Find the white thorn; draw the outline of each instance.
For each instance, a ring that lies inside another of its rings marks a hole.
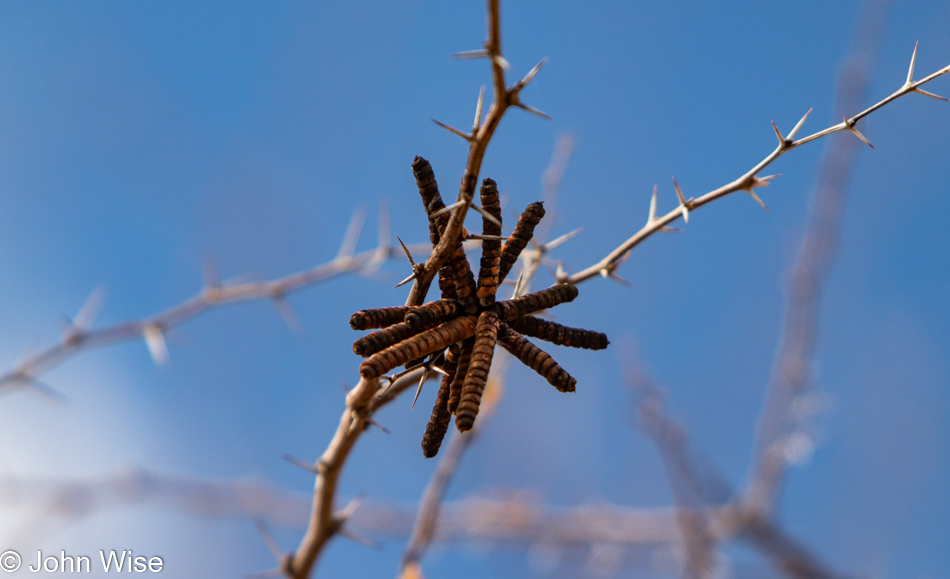
[[[359,207],[354,213],[347,228],[345,235],[336,259],[339,260],[347,260],[352,257],[366,216],[366,211],[364,207]]]
[[[163,365],[168,362],[169,356],[162,329],[158,326],[154,324],[148,324],[143,331],[143,335],[150,354],[153,360],[156,365]]]
[[[799,130],[801,128],[813,109],[811,107],[794,127],[787,137],[787,140],[792,141]]]
[[[915,47],[913,51],[911,61],[910,63],[905,85],[909,85],[913,83],[913,77],[915,66],[917,52],[919,41],[915,42]]]

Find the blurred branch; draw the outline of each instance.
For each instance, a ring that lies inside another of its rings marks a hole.
[[[372,275],[385,260],[402,256],[401,250],[391,247],[388,233],[382,230],[377,248],[357,254],[352,253],[363,221],[358,211],[349,227],[339,253],[332,261],[298,273],[264,282],[220,285],[212,263],[206,265],[204,288],[198,295],[164,311],[141,320],[126,322],[98,329],[89,329],[102,302],[101,292],[95,291],[69,326],[60,342],[19,362],[15,368],[0,376],[0,394],[19,386],[43,388],[38,376],[82,350],[135,339],[144,339],[155,362],[160,364],[168,359],[164,336],[167,331],[212,309],[224,305],[253,300],[272,300],[286,319],[291,314],[285,298],[292,293],[349,272],[360,271]],[[428,246],[420,244],[412,246],[413,251],[419,253],[428,250]],[[381,215],[381,224],[385,224],[389,217]]]
[[[302,527],[306,521],[305,514],[308,503],[306,495],[285,491],[263,481],[248,478],[234,481],[212,481],[170,475],[144,469],[136,469],[106,476],[83,479],[59,479],[43,477],[6,477],[0,480],[0,505],[8,516],[21,512],[26,523],[6,539],[29,543],[37,535],[45,532],[44,528],[58,522],[57,531],[63,521],[76,520],[100,514],[106,510],[135,504],[156,506],[166,510],[173,509],[190,515],[216,518],[231,517],[252,518],[287,527]]]
[[[816,344],[820,302],[828,275],[835,259],[847,192],[860,145],[853,139],[825,149],[813,190],[808,219],[796,261],[789,271],[783,329],[758,426],[755,460],[745,499],[751,508],[763,518],[769,518],[775,509],[787,464],[808,453],[813,443],[808,423],[816,412],[817,401],[808,397],[808,387]],[[838,74],[835,108],[839,111],[854,109],[865,97],[869,82],[868,75],[879,45],[889,3],[884,0],[869,0],[864,3],[850,53]],[[912,82],[913,59],[907,81],[901,90],[888,98],[892,100],[911,91],[924,81]],[[890,101],[886,99],[861,115],[871,112]]]

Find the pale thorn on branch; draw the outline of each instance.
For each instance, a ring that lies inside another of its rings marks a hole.
[[[810,114],[814,110],[811,107],[798,122],[793,128],[790,132],[788,136],[788,140],[793,141],[795,136],[804,124]]]
[[[105,295],[103,288],[99,287],[92,291],[87,299],[80,308],[75,317],[71,321],[66,315],[66,327],[63,337],[63,343],[71,345],[76,345],[85,339],[87,331],[93,324],[104,303]]]
[[[452,204],[444,207],[438,211],[432,214],[431,218],[435,218],[446,213],[450,213],[456,209],[463,206],[474,210],[487,219],[500,227],[502,226],[501,221],[494,216],[484,210],[469,198],[465,198]]]
[[[283,292],[276,292],[271,299],[272,302],[283,320],[291,331],[296,334],[300,334],[303,329],[303,324],[290,304]]]
[[[766,212],[771,212],[766,205],[758,196],[754,191],[754,188],[765,187],[769,185],[771,180],[780,176],[780,174],[776,174],[760,178],[755,176],[750,177],[746,184],[742,189],[750,195]]]
[[[454,134],[464,139],[469,142],[473,140],[474,135],[466,133],[455,128],[451,126],[441,122],[435,119],[430,119],[435,123],[441,127]]]
[[[911,87],[911,92],[915,92],[922,95],[944,101],[950,101],[950,99],[945,98],[930,92],[918,88],[914,86],[913,75],[915,66],[917,50],[919,42],[918,41],[915,45],[910,64],[907,77],[904,88]]]
[[[360,271],[363,276],[373,276],[387,259],[391,250],[391,236],[392,238],[390,213],[387,205],[382,201],[379,206],[378,243],[377,248],[371,259],[367,263]]]
[[[356,245],[361,232],[366,215],[365,207],[359,207],[354,213],[349,223],[338,253],[335,261],[347,263],[353,257]]]
[[[221,285],[218,273],[216,260],[211,256],[207,254],[203,261],[203,294],[206,300],[212,303],[216,302],[220,297],[220,291]]]
[[[319,472],[317,466],[295,456],[286,453],[280,455],[281,458],[291,464],[314,474],[316,474]]]
[[[647,223],[646,224],[647,227],[651,226],[657,218],[657,186],[655,183],[653,189]],[[659,231],[664,232],[678,232],[682,229],[668,226],[662,226]]]
[[[399,236],[395,236],[401,247],[410,264],[413,273],[409,276],[394,286],[394,288],[400,287],[408,283],[416,278],[417,265],[408,249],[404,243]]]
[[[475,116],[472,131],[472,135],[476,135],[481,126],[481,122],[483,103],[484,97],[485,87],[486,86],[482,85],[479,92],[479,96],[477,102]]]
[[[674,176],[672,179],[676,192],[678,198],[679,204],[684,221],[684,223],[688,223],[689,215],[689,205],[692,200],[691,198],[689,201],[686,200],[682,191]]]
[[[843,117],[843,121],[845,125],[845,127],[864,143],[870,147],[874,150],[876,149],[861,132],[858,131],[855,126],[856,122],[848,119],[847,117]]]
[[[169,357],[163,331],[157,324],[149,324],[144,327],[142,334],[150,354],[153,360],[156,365],[162,365],[167,364]]]

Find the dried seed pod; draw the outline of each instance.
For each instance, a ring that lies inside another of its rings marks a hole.
[[[452,279],[450,270],[447,266],[443,265],[438,274],[438,283],[440,290],[442,299],[457,299],[457,294],[454,280]]]
[[[363,310],[357,312],[352,315],[349,321],[351,328],[355,330],[364,330],[376,328],[385,328],[403,321],[406,314],[413,307],[409,306],[397,306],[383,308]]]
[[[605,349],[609,343],[606,334],[594,331],[569,327],[528,315],[509,322],[510,327],[527,336],[534,337],[559,345],[595,350]]]
[[[462,316],[454,319],[403,340],[375,354],[360,365],[360,373],[364,378],[371,379],[380,377],[390,370],[411,360],[421,358],[428,354],[445,348],[450,345],[474,334],[476,324],[473,316]]]
[[[501,329],[499,339],[503,347],[523,363],[533,369],[553,386],[562,392],[575,392],[576,380],[572,377],[548,354],[533,344],[520,334],[509,326]]]
[[[413,309],[406,314],[404,320],[408,327],[415,328],[434,323],[440,323],[448,318],[454,317],[459,311],[459,305],[456,300],[442,299],[443,300],[433,301]]]
[[[576,287],[570,284],[557,284],[546,289],[531,293],[521,297],[498,303],[500,317],[505,321],[511,321],[529,314],[561,304],[572,301],[577,297],[578,291]]]
[[[500,240],[490,239],[483,239],[482,244],[482,253],[479,273],[477,294],[480,303],[484,308],[494,303],[499,279],[501,246]],[[496,218],[498,224],[483,216],[483,236],[501,236],[501,210],[497,186],[493,180],[485,178],[483,182],[480,192],[482,210]]]
[[[434,457],[438,452],[447,430],[452,415],[448,410],[448,402],[450,387],[455,375],[457,368],[459,349],[458,344],[454,344],[446,351],[445,360],[442,366],[443,373],[440,387],[422,441],[423,454],[427,458]]]
[[[478,413],[482,396],[489,373],[500,322],[496,311],[491,309],[482,312],[479,316],[475,332],[475,339],[470,363],[462,387],[461,398],[456,411],[456,425],[459,431],[463,432],[471,429]]]
[[[410,328],[406,323],[401,322],[363,336],[354,342],[353,347],[354,353],[362,357],[367,357],[388,347],[421,332],[427,328]]]
[[[467,258],[460,242],[454,252],[448,259],[446,265],[449,269],[451,273],[451,277],[454,281],[458,300],[467,314],[473,314],[478,311],[478,307],[476,297],[476,284]]]
[[[526,207],[519,219],[512,234],[501,250],[500,261],[499,283],[503,282],[513,266],[533,235],[534,229],[543,217],[545,213],[542,202],[535,202]]]
[[[447,407],[450,414],[455,414],[461,398],[462,386],[470,364],[472,352],[474,345],[474,337],[471,337],[461,342],[456,372],[450,385],[450,392]]]
[[[424,207],[429,220],[430,240],[433,246],[439,243],[441,229],[444,229],[444,223],[440,229],[439,223],[443,221],[447,223],[447,219],[437,218],[433,220],[430,215],[445,207],[439,191],[437,181],[435,180],[434,173],[429,162],[420,156],[416,156],[411,166]]]

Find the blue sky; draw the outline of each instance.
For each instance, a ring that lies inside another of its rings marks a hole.
[[[467,126],[480,86],[490,81],[485,61],[451,61],[449,53],[478,48],[485,36],[483,2],[415,3],[2,3],[0,15],[0,367],[11,368],[26,347],[55,343],[62,313],[72,315],[96,286],[109,293],[97,326],[148,316],[199,291],[203,257],[213,255],[223,278],[273,279],[333,259],[353,210],[371,209],[359,250],[374,247],[375,210],[382,201],[391,208],[394,232],[408,242],[424,241],[427,232],[408,164],[417,153],[429,159],[448,197],[460,177],[467,146],[429,120]],[[659,183],[661,212],[675,207],[671,175],[694,197],[736,178],[775,147],[770,119],[787,130],[812,106],[805,132],[831,125],[834,84],[858,10],[858,2],[590,3],[523,1],[503,7],[504,49],[516,79],[544,56],[550,61],[524,94],[526,101],[554,117],[553,123],[514,110],[505,118],[482,167],[509,199],[507,217],[542,195],[540,178],[559,134],[572,133],[577,146],[564,180],[553,235],[584,227],[583,234],[556,253],[570,272],[592,264],[640,227],[646,216],[652,186]],[[949,574],[950,380],[948,185],[949,105],[912,95],[872,115],[862,129],[878,151],[861,151],[844,221],[840,252],[822,308],[816,384],[825,395],[815,456],[791,473],[781,515],[788,529],[840,570],[911,578]],[[156,369],[141,341],[82,353],[43,377],[71,400],[59,407],[22,391],[0,398],[3,476],[104,474],[134,467],[219,479],[254,476],[306,494],[313,478],[278,459],[281,452],[312,458],[323,450],[343,408],[342,385],[358,379],[348,316],[357,309],[404,303],[405,263],[390,263],[383,281],[346,276],[290,297],[305,330],[292,334],[268,302],[227,306],[189,323],[168,335],[171,363]],[[657,236],[636,250],[621,272],[633,287],[592,279],[557,321],[597,329],[635,348],[704,456],[736,487],[745,482],[757,416],[781,326],[783,273],[795,254],[820,153],[850,135],[837,135],[784,156],[770,169],[784,175],[761,193],[772,212],[767,214],[742,194],[697,211],[682,234]],[[603,352],[551,351],[578,380],[578,393],[562,397],[529,371],[514,367],[504,404],[486,434],[466,458],[450,496],[529,490],[555,505],[608,501],[634,506],[666,505],[671,501],[660,457],[636,425],[615,347]],[[169,576],[228,577],[269,568],[270,556],[249,521],[205,521],[145,507],[101,514],[43,537],[45,548],[127,548],[166,555]],[[393,434],[370,433],[361,441],[342,479],[341,495],[415,502],[435,466],[418,449],[433,393],[430,389],[414,412],[400,399],[380,417]],[[868,93],[875,102],[901,85],[914,43],[919,40],[918,77],[950,63],[950,6],[922,0],[892,6]],[[426,561],[429,576],[522,576],[531,572],[523,552],[449,549]],[[390,541],[380,553],[337,541],[323,558],[323,577],[390,575],[396,568],[402,545]],[[284,549],[296,547],[300,529],[277,531]],[[16,521],[3,517],[2,538],[15,533]],[[950,93],[945,77],[930,85],[936,93]]]

